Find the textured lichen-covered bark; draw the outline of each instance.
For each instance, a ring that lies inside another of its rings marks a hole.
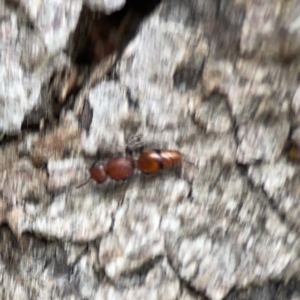
[[[106,43],[95,41],[95,49],[89,50],[91,67],[77,66],[71,54],[81,47],[71,40],[81,41],[80,24],[83,15],[97,9],[109,13],[125,6],[123,1],[43,1],[18,1],[0,1],[0,139],[0,291],[1,299],[213,299],[296,299],[300,298],[299,279],[300,224],[299,153],[300,89],[299,85],[300,29],[300,7],[297,0],[193,1],[162,1],[143,20],[133,8],[119,24],[121,29],[105,35]],[[184,155],[181,164],[154,176],[146,176],[137,171],[125,182],[107,181],[101,185],[91,181],[80,189],[75,187],[88,178],[88,166],[95,159],[106,161],[112,156],[125,154],[126,143],[135,135],[142,135],[145,148],[167,148],[179,150]],[[135,25],[141,20],[127,45],[122,39],[131,23]],[[90,28],[86,39],[97,40],[94,26]],[[294,152],[288,150],[292,143]]]

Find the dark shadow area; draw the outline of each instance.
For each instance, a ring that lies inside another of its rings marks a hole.
[[[230,292],[228,296],[223,299],[226,300],[255,300],[259,299],[264,300],[275,300],[298,299],[300,296],[300,286],[299,282],[295,280],[291,280],[289,283],[279,282],[271,282],[267,283],[263,286],[252,286],[247,289],[243,290],[234,290]]]
[[[142,20],[150,14],[161,1],[159,0],[153,0],[144,2],[133,0],[128,0],[124,8],[109,15],[91,10],[87,6],[83,6],[76,30],[71,38],[67,51],[76,65],[94,65],[99,63],[105,57],[116,51],[121,53],[124,48],[135,35]]]

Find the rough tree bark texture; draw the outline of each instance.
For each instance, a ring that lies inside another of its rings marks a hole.
[[[0,223],[0,299],[178,299],[182,300],[203,299],[300,299],[299,269],[300,195],[299,159],[300,133],[298,129],[300,114],[299,58],[300,54],[300,5],[298,0],[182,0],[162,1],[142,18],[137,3],[122,13],[115,13],[117,21],[110,26],[95,17],[97,10],[110,14],[124,7],[125,1],[44,0],[38,1],[18,0],[10,1],[0,0]],[[74,188],[88,177],[88,167],[93,160],[100,159],[104,161],[115,155],[123,155],[128,138],[141,134],[146,147],[178,149],[184,156],[181,165],[151,177],[136,172],[126,183],[109,181],[101,185],[91,182],[80,189]],[[134,34],[128,34],[128,28],[134,28]],[[124,202],[118,206],[120,196]],[[126,35],[130,40],[122,41]]]

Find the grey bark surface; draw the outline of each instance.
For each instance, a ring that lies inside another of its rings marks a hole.
[[[107,54],[102,44],[93,53],[97,59],[92,68],[77,68],[66,48],[81,47],[74,42],[86,37],[76,31],[83,15],[90,9],[107,13],[122,9],[125,1],[84,1],[78,0],[8,1],[0,0],[0,288],[0,299],[178,299],[182,300],[203,299],[300,299],[300,241],[299,137],[300,107],[300,6],[297,0],[282,0],[162,1],[138,26],[135,34],[125,47],[120,40],[127,30],[110,33],[110,44],[123,50]],[[165,148],[178,150],[184,155],[181,164],[150,177],[137,171],[125,183],[108,180],[100,185],[92,181],[80,189],[75,188],[89,176],[88,167],[94,159],[106,161],[111,157],[125,154],[125,148],[131,136],[142,135],[145,148]],[[137,20],[131,11],[123,25]],[[79,84],[77,93],[69,97],[75,81]]]

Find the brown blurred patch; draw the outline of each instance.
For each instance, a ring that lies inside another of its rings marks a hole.
[[[57,128],[43,136],[35,142],[34,142],[32,147],[31,154],[32,161],[35,166],[40,167],[46,164],[50,158],[55,159],[61,159],[67,155],[70,155],[78,150],[80,141],[80,132],[77,125],[73,124],[62,124]]]

